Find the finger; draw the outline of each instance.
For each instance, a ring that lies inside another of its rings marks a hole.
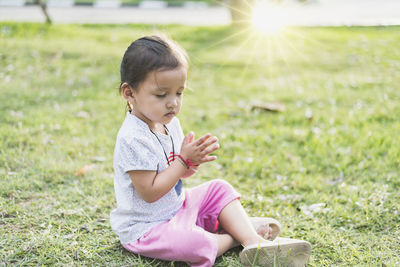
[[[201,164],[208,162],[213,161],[217,159],[217,156],[207,156],[203,158],[200,163]]]
[[[219,144],[216,144],[211,147],[209,147],[202,152],[204,154],[202,155],[207,155],[215,151],[220,148]]]
[[[184,138],[182,144],[187,144],[191,142],[190,140],[193,140],[194,133],[193,132],[189,132]]]
[[[193,133],[190,139],[189,138],[189,143],[193,142],[195,136],[194,132],[191,133]]]
[[[218,138],[214,136],[215,137],[211,137],[203,143],[200,147],[200,151],[202,151],[208,147],[212,144],[218,141]]]
[[[199,145],[206,141],[211,135],[210,133],[209,133],[205,135],[196,140],[195,143],[197,145]]]

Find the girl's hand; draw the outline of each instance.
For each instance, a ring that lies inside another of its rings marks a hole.
[[[183,174],[185,175],[182,175],[182,178],[186,178],[190,177],[196,173],[198,169],[199,166],[193,166],[186,170],[187,171]]]
[[[215,151],[219,148],[218,140],[216,136],[211,137],[211,134],[207,134],[203,136],[196,140],[194,140],[194,132],[189,132],[185,137],[182,144],[180,154],[185,160],[190,159],[193,164],[197,165],[214,160],[218,157],[214,156],[209,156],[209,154]]]

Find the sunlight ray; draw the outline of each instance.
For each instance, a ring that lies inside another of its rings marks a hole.
[[[287,59],[285,51],[282,47],[282,43],[280,38],[274,39],[276,38],[272,39],[273,42],[279,55],[279,58],[282,59],[285,64],[286,67],[292,72],[294,71],[292,67],[289,63],[290,61]]]
[[[305,53],[301,53],[295,45],[290,40],[285,37],[288,35],[284,34],[280,36],[283,40],[283,44],[284,43],[290,47],[288,48],[294,49],[292,50],[296,52],[296,55],[300,56],[303,59],[307,62],[311,62],[310,58],[309,58],[304,55],[306,55]],[[286,31],[285,32],[286,34]]]
[[[324,48],[325,46],[326,45],[321,42],[314,39],[308,38],[307,38],[302,34],[300,32],[288,29],[287,30],[287,35],[289,35],[291,34],[304,40],[309,41],[316,45],[320,48]]]
[[[249,29],[247,26],[246,28],[228,36],[223,39],[220,40],[204,48],[197,50],[200,52],[206,51],[219,45],[232,39],[237,36],[245,33],[249,31]],[[198,57],[196,56],[191,56],[192,61],[195,60],[198,62],[203,63],[205,62]]]
[[[198,51],[205,51],[209,50],[209,49],[217,46],[234,38],[235,37],[240,36],[242,33],[244,37],[245,36],[246,36],[245,34],[249,32],[251,28],[252,27],[248,26],[244,28],[244,29],[237,32],[211,45],[201,49]],[[204,63],[204,61],[197,57],[196,56],[192,56],[192,61],[194,58],[197,62]],[[221,67],[225,65],[225,63],[220,64],[222,65],[217,69],[219,70],[220,68]],[[236,51],[235,53],[237,53],[237,50],[241,48],[239,47]]]
[[[220,5],[229,9],[235,10],[236,11],[242,14],[243,15],[245,15],[251,17],[251,14],[248,13],[243,11],[243,10],[236,8],[233,6],[226,3],[222,1],[216,1],[216,3]]]
[[[216,74],[223,70],[221,69],[227,64],[229,60],[232,60],[235,55],[237,55],[238,52],[252,39],[252,37],[251,35],[247,35],[249,36],[235,49],[233,53],[229,54],[231,55],[217,67],[214,73],[215,74]]]
[[[218,45],[235,37],[239,35],[249,31],[249,27],[248,27],[244,28],[244,29],[237,32],[221,40],[219,40],[219,41],[215,43],[210,45],[203,49],[201,50],[206,50],[214,47]]]
[[[234,51],[228,58],[229,59],[233,59],[234,56],[238,54],[237,53],[251,40],[251,35],[248,35],[248,36]],[[218,70],[220,69],[227,64],[227,61],[223,62],[219,67]]]
[[[258,50],[258,45],[260,41],[262,38],[259,34],[250,33],[255,36],[255,41],[253,44],[251,53],[249,57],[247,57],[247,58],[244,70],[243,71],[239,80],[242,85],[243,83],[243,82],[251,61],[254,61],[256,53],[257,53],[259,49]]]
[[[268,66],[267,68],[268,72],[268,76],[269,78],[272,77],[273,72],[271,67],[274,59],[273,57],[274,54],[271,46],[271,42],[269,41],[267,41],[266,44],[267,44],[266,57],[268,62]]]
[[[253,10],[254,6],[254,2],[252,5],[249,0],[244,0],[245,4],[251,9],[249,10]]]

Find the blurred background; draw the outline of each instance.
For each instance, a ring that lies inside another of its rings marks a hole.
[[[0,21],[15,21],[38,22],[45,21],[57,23],[143,23],[168,24],[173,23],[191,25],[224,25],[251,20],[255,12],[259,23],[262,16],[263,18],[261,24],[283,24],[291,26],[323,26],[360,25],[364,26],[379,25],[398,25],[400,21],[400,1],[394,0],[260,0],[225,0],[221,1],[207,0],[192,0],[188,1],[182,0],[0,0]],[[256,14],[265,14],[260,16]]]

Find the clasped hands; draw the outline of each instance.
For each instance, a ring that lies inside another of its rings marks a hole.
[[[213,136],[209,133],[201,137],[194,141],[194,132],[189,132],[185,137],[182,143],[180,154],[184,159],[189,160],[195,165],[201,165],[201,164],[215,160],[218,157],[208,155],[215,151],[219,148],[218,139],[217,137]]]

